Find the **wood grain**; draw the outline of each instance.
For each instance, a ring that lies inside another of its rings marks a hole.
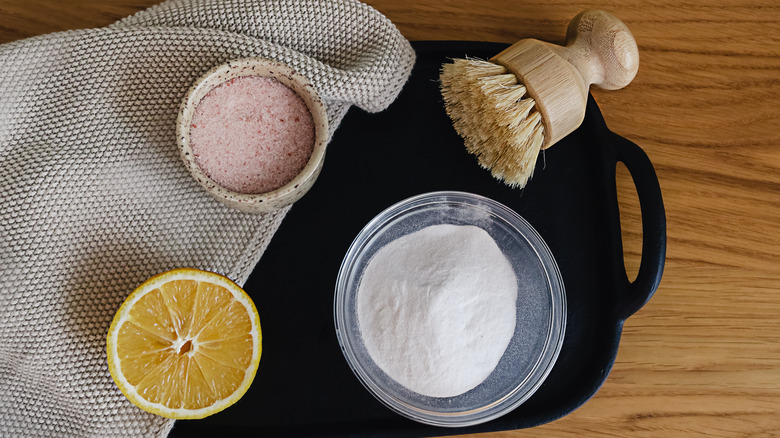
[[[668,224],[668,256],[663,281],[653,300],[627,321],[615,367],[603,387],[593,399],[567,417],[535,429],[489,434],[499,438],[603,436],[640,437],[678,436],[757,437],[780,436],[780,164],[780,5],[774,0],[612,0],[600,4],[587,1],[447,0],[367,0],[393,21],[410,40],[469,40],[511,42],[530,36],[562,45],[567,22],[581,10],[593,7],[609,10],[629,25],[640,47],[640,69],[632,84],[622,91],[593,91],[611,129],[641,145],[655,165],[664,195]],[[152,0],[66,0],[0,0],[0,43],[55,31],[104,25],[157,2]],[[640,213],[628,171],[618,167],[619,193],[628,272],[636,273],[641,245]]]

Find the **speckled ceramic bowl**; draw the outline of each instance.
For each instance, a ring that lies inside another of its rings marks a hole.
[[[182,158],[189,172],[210,194],[225,204],[245,212],[267,212],[284,208],[301,198],[313,185],[321,170],[324,158],[328,134],[328,122],[326,110],[314,88],[308,79],[299,74],[290,67],[277,61],[258,58],[246,58],[229,62],[212,69],[194,83],[188,91],[181,105],[177,120],[177,140]],[[288,87],[301,97],[307,106],[313,118],[315,130],[313,151],[307,163],[299,174],[286,184],[277,189],[266,193],[248,194],[235,192],[222,187],[209,177],[197,164],[190,143],[190,129],[192,117],[200,100],[216,87],[235,78],[247,76],[272,77]]]

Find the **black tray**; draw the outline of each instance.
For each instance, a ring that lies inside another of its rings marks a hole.
[[[594,395],[608,375],[616,355],[624,320],[643,306],[659,285],[664,262],[666,237],[664,210],[659,185],[650,161],[639,147],[609,131],[592,97],[589,101],[585,121],[579,129],[540,156],[534,177],[524,190],[510,189],[495,180],[468,155],[443,110],[437,84],[438,69],[448,58],[470,56],[488,58],[504,48],[504,44],[464,42],[414,42],[418,59],[411,78],[398,99],[387,111],[372,115],[353,108],[342,123],[329,146],[323,172],[312,190],[292,208],[244,287],[256,302],[262,323],[263,351],[258,374],[249,391],[235,406],[201,421],[177,421],[170,436],[207,436],[234,433],[267,436],[429,436],[524,428],[540,425],[570,413]],[[340,263],[354,237],[369,220],[391,204],[416,194],[441,190],[459,190],[485,195],[513,208],[534,226],[554,253],[564,280],[568,303],[566,335],[560,356],[547,380],[530,399],[511,413],[487,423],[467,428],[449,429],[425,426],[399,416],[373,398],[352,373],[343,356],[336,337],[333,319],[334,286]],[[617,161],[624,162],[633,177],[642,209],[643,251],[637,280],[630,284],[624,269],[614,169]]]

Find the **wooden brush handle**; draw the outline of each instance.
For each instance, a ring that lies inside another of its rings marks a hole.
[[[542,118],[545,136],[542,148],[547,148],[580,126],[584,117],[589,87],[592,83],[604,89],[618,89],[627,85],[637,73],[639,58],[637,45],[630,31],[620,20],[607,12],[596,10],[587,10],[577,15],[570,23],[567,33],[567,46],[563,47],[532,39],[520,40],[491,59],[491,61],[503,65],[524,84]]]
[[[604,11],[598,10],[587,10],[574,17],[568,26],[566,38],[568,47],[562,48],[553,46],[557,52],[578,69],[585,83],[598,86],[603,89],[614,90],[622,88],[629,84],[637,73],[639,62],[638,48],[635,39],[626,25],[616,17]]]

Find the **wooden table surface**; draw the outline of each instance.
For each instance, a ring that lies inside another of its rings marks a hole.
[[[368,0],[370,4],[386,15],[409,40],[467,40],[509,42],[528,37],[562,43],[567,21],[583,8],[604,7],[628,23],[638,42],[641,62],[636,80],[623,91],[593,91],[610,129],[642,146],[654,164],[663,193],[668,220],[668,248],[664,278],[653,300],[627,321],[616,362],[605,384],[593,399],[567,417],[535,429],[489,434],[500,438],[600,436],[643,437],[690,436],[780,436],[780,142],[780,4],[775,0],[613,0],[606,2],[547,0]],[[54,31],[102,26],[153,4],[156,0],[0,0],[0,43]],[[618,168],[619,194],[628,271],[636,273],[641,247],[641,228],[638,204],[627,170]]]

